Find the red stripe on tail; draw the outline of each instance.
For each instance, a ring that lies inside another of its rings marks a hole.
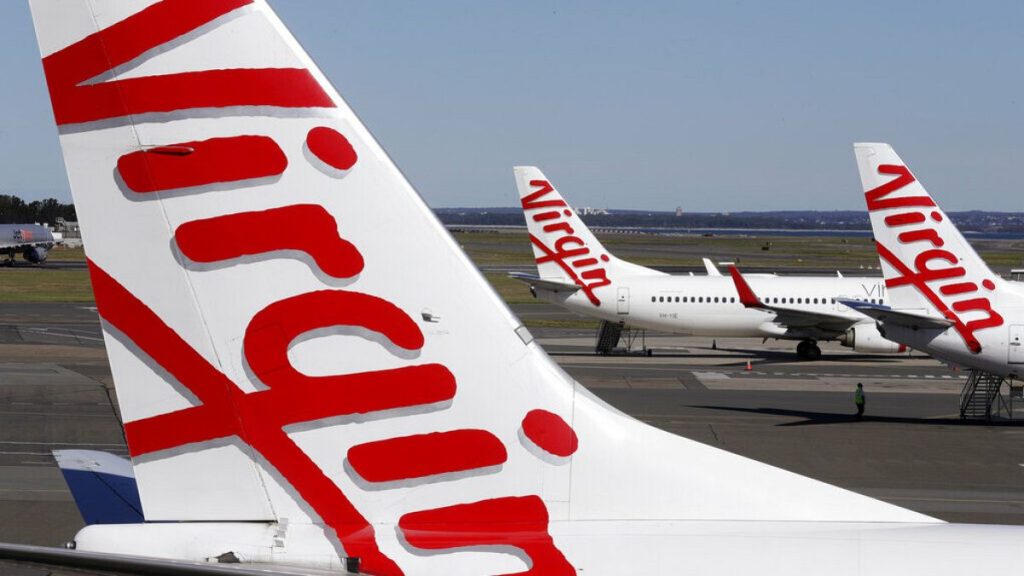
[[[118,172],[127,187],[135,193],[148,193],[277,176],[284,172],[288,164],[287,157],[274,140],[265,136],[246,135],[233,137],[214,138],[203,141],[181,143],[149,150],[141,150],[121,156],[116,164]]]
[[[348,452],[348,461],[356,472],[364,479],[371,482],[389,482],[490,467],[502,464],[507,460],[507,453],[501,441],[492,434],[484,430],[456,430],[388,439],[354,446]]]
[[[907,167],[896,165],[878,165],[878,174],[895,175],[895,178],[865,193],[868,212],[885,209],[909,207],[933,207],[936,203],[928,196],[909,196],[893,198],[885,198],[890,194],[916,181],[916,180]]]
[[[264,211],[241,213],[188,222],[178,227],[175,233],[175,240],[181,252],[192,261],[204,263],[218,262],[246,256],[285,250],[296,250],[308,254],[323,272],[335,278],[350,278],[360,273],[364,264],[362,256],[352,244],[340,237],[337,223],[333,216],[319,205],[292,205]]]
[[[479,546],[510,546],[520,549],[529,557],[531,566],[528,570],[510,576],[550,576],[573,575],[577,572],[556,547],[548,531],[548,515],[543,501],[537,496],[501,498],[406,514],[399,521],[399,527],[407,542],[414,547],[426,550],[445,550],[456,551],[460,548]]]
[[[84,84],[91,79],[114,70],[243,6],[251,4],[251,0],[164,0],[44,58],[43,63],[57,125],[95,121],[145,113],[163,113],[187,109],[238,106],[313,107],[334,107],[333,103],[307,69],[235,69],[198,71]]]

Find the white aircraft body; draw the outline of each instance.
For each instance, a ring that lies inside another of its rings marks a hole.
[[[876,277],[741,275],[735,266],[730,267],[730,276],[722,276],[706,258],[707,276],[671,275],[621,260],[608,252],[540,170],[535,167],[515,167],[514,172],[539,275],[511,274],[530,285],[536,296],[579,314],[634,327],[690,335],[716,337],[750,337],[798,340],[797,355],[814,360],[821,356],[818,340],[836,340],[858,352],[895,353],[906,348],[880,335],[875,322],[838,301],[842,298],[884,305],[886,298],[883,280]]]
[[[1021,378],[1024,372],[1024,284],[1007,281],[992,272],[895,152],[889,144],[855,143],[855,152],[885,281],[890,293],[889,307],[851,301],[851,306],[875,318],[888,337],[947,361],[1003,377]]]
[[[169,574],[179,560],[232,562],[284,571],[336,570],[358,558],[362,573],[383,575],[833,574],[954,574],[1005,569],[1018,561],[1024,528],[951,524],[655,429],[608,406],[558,368],[496,294],[343,100],[263,0],[31,0],[32,11],[64,157],[80,222],[145,523],[87,526],[76,535],[76,546],[93,560],[123,553],[164,560]]]

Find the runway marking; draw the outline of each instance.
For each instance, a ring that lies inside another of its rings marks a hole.
[[[69,490],[43,489],[29,489],[7,488],[0,488],[0,492],[17,493],[67,493]]]
[[[49,442],[27,441],[0,441],[0,444],[4,444],[9,445],[13,444],[26,445],[49,445],[72,446],[88,446],[121,447],[126,445],[122,443],[106,443],[90,442],[86,443],[66,442]]]
[[[40,416],[44,416],[51,417],[58,414],[53,412],[33,412],[11,411],[0,411],[0,415],[17,415]],[[94,417],[111,418],[112,414],[106,413],[102,414],[98,413],[94,414],[86,413],[75,413],[74,417]]]
[[[699,379],[716,380],[726,380],[731,378],[722,372],[713,372],[693,371],[692,373],[695,377]]]
[[[26,332],[56,337],[60,337],[94,341],[99,342],[103,342],[102,338],[75,335],[73,334],[61,334],[49,331],[48,329],[25,329]]]
[[[1024,504],[1024,500],[1007,500],[985,499],[951,498],[902,496],[896,497],[890,497],[880,496],[879,498],[892,501],[912,501],[935,502],[964,503],[1008,504]]]

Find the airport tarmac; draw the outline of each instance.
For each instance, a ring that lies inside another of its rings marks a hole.
[[[833,344],[823,345],[824,359],[813,363],[796,360],[792,343],[742,339],[709,339],[647,334],[646,343],[654,355],[596,356],[593,352],[594,332],[585,329],[533,328],[534,336],[569,373],[613,406],[656,427],[950,521],[1024,524],[1024,425],[1003,421],[991,426],[959,420],[957,406],[963,376],[928,358],[860,355]],[[82,304],[0,304],[0,511],[0,541],[57,546],[72,538],[82,522],[49,451],[58,448],[90,448],[126,454],[96,309]],[[524,319],[572,319],[557,307],[538,304],[513,307]],[[853,389],[861,381],[867,390],[867,418],[854,420]]]

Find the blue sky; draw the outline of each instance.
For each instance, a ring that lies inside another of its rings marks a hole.
[[[851,142],[889,141],[946,209],[1023,210],[1024,106],[1024,2],[978,2],[662,1],[610,3],[591,1],[448,2],[270,0],[278,13],[433,207],[515,205],[512,165],[537,164],[574,205],[665,210],[863,209]],[[0,193],[70,199],[26,3],[8,0],[0,5],[0,64],[6,79],[0,94]]]

